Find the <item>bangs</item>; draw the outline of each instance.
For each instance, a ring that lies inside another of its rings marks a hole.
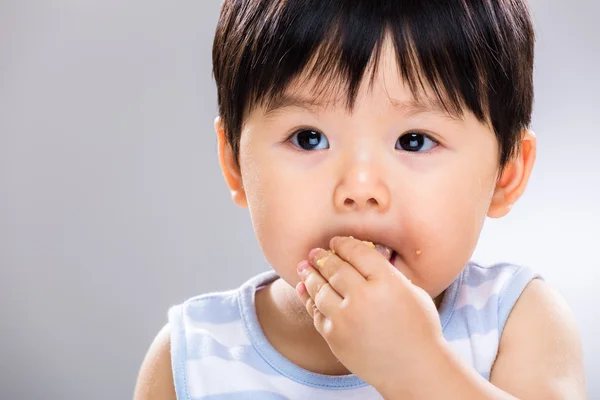
[[[456,117],[461,117],[465,106],[481,121],[485,120],[484,110],[488,100],[484,90],[486,71],[478,61],[478,55],[460,29],[450,35],[461,38],[464,43],[451,42],[442,36],[446,28],[434,23],[438,30],[425,29],[402,13],[403,19],[399,24],[385,9],[379,9],[368,3],[353,5],[348,2],[342,2],[347,9],[325,9],[332,14],[319,13],[317,18],[305,15],[296,21],[297,25],[275,24],[275,34],[283,38],[284,33],[288,34],[278,48],[270,49],[272,54],[264,54],[263,60],[254,60],[251,65],[260,65],[255,76],[247,81],[256,83],[248,87],[248,102],[245,112],[249,112],[254,105],[261,105],[268,110],[276,108],[290,86],[310,87],[315,100],[320,103],[337,101],[325,99],[342,99],[348,111],[352,111],[361,85],[366,77],[370,88],[373,84],[379,67],[385,41],[389,40],[394,47],[397,66],[402,78],[407,84],[416,102],[420,104],[430,103]],[[269,64],[265,60],[279,60],[274,64]],[[447,26],[462,26],[458,21]],[[440,22],[448,23],[447,19],[441,18]],[[453,44],[455,48],[449,48],[448,44]]]
[[[390,39],[394,48],[398,69],[417,102],[427,93],[434,95],[426,101],[438,103],[449,114],[460,117],[466,108],[482,123],[490,122],[497,132],[519,128],[502,121],[507,103],[521,114],[512,117],[520,125],[528,125],[531,111],[531,80],[526,73],[532,66],[518,64],[533,58],[532,37],[526,6],[508,0],[489,1],[379,0],[352,1],[294,0],[245,1],[237,0],[223,8],[213,49],[213,71],[218,87],[220,114],[230,117],[225,122],[227,132],[240,132],[245,115],[258,105],[274,108],[292,83],[313,81],[315,97],[340,92],[348,110],[353,109],[362,81],[370,70],[369,86],[373,85],[385,40]],[[229,48],[226,52],[218,47],[225,45]]]

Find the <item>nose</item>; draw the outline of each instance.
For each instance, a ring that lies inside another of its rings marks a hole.
[[[390,206],[390,193],[389,188],[385,183],[382,176],[371,162],[353,163],[350,168],[346,170],[334,192],[334,199],[335,207],[342,212],[374,210],[378,212],[384,212],[388,210]]]

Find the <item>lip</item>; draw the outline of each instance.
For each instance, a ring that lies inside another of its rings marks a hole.
[[[396,267],[395,263],[398,256],[398,253],[394,250],[392,250],[392,254],[390,260],[389,259],[390,264],[391,264],[395,267]]]
[[[382,244],[376,244],[378,243],[374,244],[376,250],[385,257],[389,261],[390,261],[395,251],[391,248]]]

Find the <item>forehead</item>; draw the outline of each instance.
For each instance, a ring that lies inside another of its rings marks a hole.
[[[434,113],[456,121],[463,121],[463,109],[452,108],[445,94],[436,92],[428,85],[422,82],[420,87],[410,87],[409,83],[403,79],[397,55],[393,47],[392,41],[388,38],[383,42],[380,54],[375,54],[365,70],[359,85],[356,101],[366,98],[370,101],[377,100],[377,105],[383,107],[382,111],[388,111],[402,114],[408,117],[414,115],[422,113]],[[344,80],[344,76],[337,75],[333,72],[315,74],[313,68],[319,57],[315,57],[314,61],[305,68],[305,71],[290,82],[286,89],[276,96],[266,97],[261,104],[265,117],[269,118],[293,109],[303,109],[315,113],[326,111],[331,109],[344,107],[348,113],[352,113],[355,105],[348,94],[348,82]]]

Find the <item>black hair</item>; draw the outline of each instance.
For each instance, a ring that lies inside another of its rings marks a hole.
[[[392,39],[400,72],[417,100],[425,87],[430,88],[448,113],[461,115],[464,109],[470,110],[480,122],[488,124],[500,142],[498,160],[501,170],[519,150],[522,131],[530,126],[533,101],[533,80],[534,32],[526,0],[223,0],[213,45],[213,73],[217,86],[219,114],[222,118],[227,139],[232,147],[239,167],[239,145],[244,119],[255,106],[275,104],[296,78],[308,77],[322,83],[322,90],[331,89],[334,84],[341,84],[347,94],[346,104],[351,111],[367,67],[372,63],[374,77],[384,40],[388,34]]]

